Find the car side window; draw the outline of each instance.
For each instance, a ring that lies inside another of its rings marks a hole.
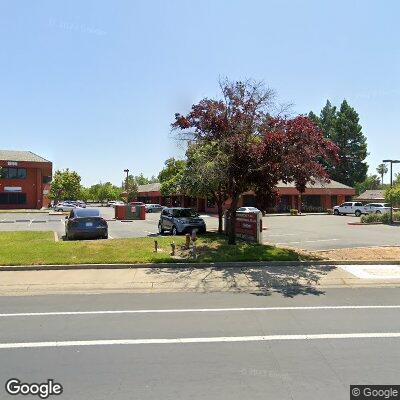
[[[355,203],[355,206],[362,206],[362,203]]]
[[[69,218],[74,218],[74,212],[72,209],[69,216]]]

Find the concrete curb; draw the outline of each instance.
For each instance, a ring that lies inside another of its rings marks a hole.
[[[192,263],[188,262],[168,263],[114,264],[87,264],[53,265],[37,265],[15,266],[0,266],[0,272],[19,271],[38,271],[61,270],[76,270],[99,269],[109,270],[114,269],[128,269],[151,268],[159,269],[162,268],[178,268],[176,269],[187,268],[199,269],[208,268],[246,268],[269,267],[280,267],[285,266],[289,267],[318,266],[324,266],[328,267],[332,266],[349,265],[400,265],[400,261],[366,261],[362,260],[356,261],[345,261],[341,260],[337,261],[282,261],[260,262],[230,262],[208,263]]]

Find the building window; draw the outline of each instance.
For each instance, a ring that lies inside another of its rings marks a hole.
[[[1,178],[6,179],[26,179],[27,173],[27,172],[26,168],[19,168],[10,167],[6,168],[1,168],[0,175]]]
[[[11,204],[15,205],[26,204],[26,194],[24,193],[13,193],[9,192],[11,193],[0,193],[0,204]]]

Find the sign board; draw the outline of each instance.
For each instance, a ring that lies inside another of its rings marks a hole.
[[[20,187],[9,187],[5,186],[4,189],[5,192],[21,192],[22,190],[22,188]]]
[[[244,240],[258,243],[262,243],[262,212],[253,213],[236,212],[236,236]],[[225,214],[225,230],[227,230],[228,222],[227,214]]]
[[[7,164],[9,166],[18,166],[18,162],[14,161],[8,161]]]

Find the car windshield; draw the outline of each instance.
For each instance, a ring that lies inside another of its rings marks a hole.
[[[82,208],[84,209],[76,209],[75,212],[76,217],[99,217],[100,215],[100,214],[99,210],[95,209],[88,209]]]
[[[173,212],[173,216],[176,217],[185,218],[196,217],[199,215],[192,209],[174,209]]]

